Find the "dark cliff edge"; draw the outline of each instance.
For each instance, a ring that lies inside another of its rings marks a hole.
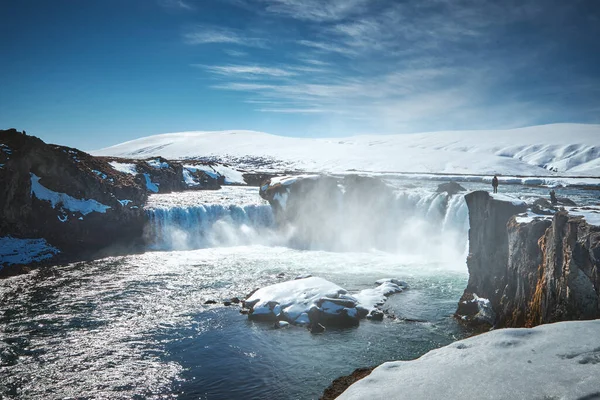
[[[600,318],[600,278],[598,272],[600,265],[600,227],[588,224],[583,217],[570,215],[563,210],[549,216],[533,218],[519,218],[515,215],[524,212],[528,205],[505,199],[492,197],[487,191],[475,191],[465,196],[469,210],[469,254],[467,260],[469,279],[467,287],[459,302],[456,317],[468,324],[482,328],[529,327],[552,322]]]

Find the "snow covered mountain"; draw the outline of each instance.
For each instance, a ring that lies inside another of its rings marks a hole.
[[[296,170],[320,172],[342,172],[346,171],[472,174],[493,174],[539,176],[559,175],[564,176],[600,176],[600,125],[570,124],[553,124],[508,130],[468,131],[454,131],[408,134],[356,136],[352,137],[323,139],[283,137],[255,131],[225,131],[168,133],[141,138],[92,152],[96,155],[142,158],[160,155],[168,159],[202,158],[229,163],[241,168],[267,170]]]

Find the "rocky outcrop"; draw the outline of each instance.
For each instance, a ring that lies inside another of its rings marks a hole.
[[[92,255],[116,244],[123,246],[134,246],[141,237],[145,219],[143,207],[147,198],[147,193],[139,176],[133,176],[117,172],[105,162],[76,149],[47,144],[35,137],[25,135],[14,130],[0,131],[0,141],[2,148],[0,162],[0,237],[31,238],[43,238],[61,251],[61,256],[69,259]]]
[[[553,216],[522,218],[514,216],[524,211],[527,206],[508,199],[497,199],[482,191],[471,193],[465,196],[469,210],[469,255],[467,261],[469,276],[468,285],[459,302],[456,316],[471,324],[499,327],[529,327],[546,323],[569,320],[600,318],[599,300],[600,282],[598,271],[600,264],[600,227],[588,224],[583,217],[569,215],[566,211],[558,211]]]

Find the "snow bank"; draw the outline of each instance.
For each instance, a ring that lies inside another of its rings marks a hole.
[[[337,285],[322,278],[316,277],[308,277],[275,284],[258,290],[244,302],[244,306],[250,308],[249,318],[260,320],[275,321],[282,320],[298,325],[304,325],[314,323],[322,323],[326,325],[349,325],[358,324],[359,319],[366,316],[376,308],[384,303],[388,295],[401,292],[405,286],[403,282],[393,279],[387,279],[376,282],[377,287],[373,289],[366,289],[354,295]]]
[[[28,264],[33,262],[51,258],[60,252],[59,250],[47,243],[45,239],[20,239],[9,237],[0,237],[0,269],[4,266],[15,264]]]
[[[132,175],[136,175],[137,173],[136,165],[132,163],[109,162],[109,165],[116,170],[123,173]]]
[[[456,131],[409,134],[359,136],[345,138],[321,139],[285,137],[250,131],[183,132],[149,136],[93,152],[93,154],[137,158],[145,158],[159,155],[168,159],[180,159],[214,157],[237,168],[259,168],[271,171],[292,170],[322,172],[402,172],[492,175],[498,174],[520,176],[600,176],[600,125],[568,124],[554,124],[508,130],[488,131]]]
[[[74,212],[79,212],[84,215],[94,212],[105,213],[107,209],[112,208],[92,199],[78,199],[63,193],[55,192],[45,187],[39,183],[40,178],[31,172],[31,194],[34,195],[41,200],[49,201],[54,209],[58,205],[67,210]]]
[[[389,362],[378,367],[367,377],[350,386],[338,399],[342,400],[359,399],[560,399],[594,399],[600,397],[600,320],[564,322],[539,326],[531,329],[506,329],[496,330],[463,340],[430,352],[416,360]]]

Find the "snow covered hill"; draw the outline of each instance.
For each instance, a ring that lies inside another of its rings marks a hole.
[[[468,174],[493,174],[539,176],[600,176],[600,125],[568,124],[554,124],[508,130],[488,131],[455,131],[409,134],[356,136],[347,138],[318,139],[285,137],[250,131],[185,132],[156,135],[134,140],[92,152],[96,155],[143,158],[159,155],[169,159],[201,158],[230,163],[241,168],[265,170],[296,170],[320,172],[341,172],[354,170],[369,172],[402,172]]]

